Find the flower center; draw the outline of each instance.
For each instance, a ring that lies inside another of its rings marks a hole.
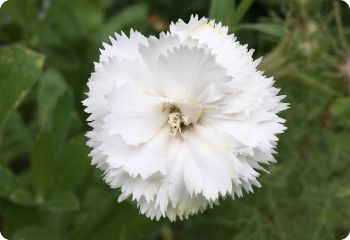
[[[183,135],[186,130],[187,129],[192,125],[192,121],[191,121],[189,116],[186,116],[182,114],[179,108],[171,104],[167,103],[164,103],[162,107],[162,112],[166,111],[170,111],[168,113],[168,123],[171,129],[171,134],[169,134],[173,137],[176,137],[183,138],[184,135]]]

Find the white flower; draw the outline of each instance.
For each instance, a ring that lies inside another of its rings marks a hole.
[[[88,134],[93,164],[105,171],[105,179],[111,187],[120,189],[119,202],[129,198],[137,202],[140,212],[153,219],[167,216],[171,220],[186,218],[217,203],[220,197],[235,196],[242,197],[243,190],[253,192],[252,186],[260,187],[257,170],[262,168],[260,164],[267,164],[275,161],[272,155],[278,139],[275,135],[285,131],[284,120],[275,114],[287,108],[287,103],[280,103],[284,96],[277,96],[279,90],[273,87],[274,80],[263,76],[256,68],[260,61],[252,59],[253,51],[248,51],[246,46],[240,45],[233,35],[228,35],[228,28],[205,18],[200,19],[194,15],[187,24],[181,20],[170,26],[170,32],[160,34],[159,38],[152,36],[147,38],[138,32],[131,30],[129,38],[123,34],[110,39],[111,45],[103,44],[104,48],[101,52],[100,62],[95,64],[95,70],[88,82],[89,91],[87,99],[83,102],[90,116],[88,120],[92,130]]]
[[[0,9],[2,5],[2,4],[8,0],[0,0]]]
[[[0,240],[6,240],[1,234],[0,232]]]

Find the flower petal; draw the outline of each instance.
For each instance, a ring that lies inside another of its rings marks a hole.
[[[155,78],[157,84],[154,84],[155,92],[161,96],[172,100],[176,102],[183,102],[193,105],[216,101],[224,96],[228,89],[231,78],[227,77],[224,69],[215,62],[215,57],[204,49],[195,47],[191,48],[187,46],[180,46],[166,53],[165,55],[161,55],[154,66],[150,66],[152,74]]]
[[[109,102],[108,109],[110,112],[104,119],[106,129],[109,129],[109,134],[119,134],[126,144],[134,146],[147,142],[157,133],[167,120],[167,114],[161,112],[162,104],[164,103],[164,99],[146,95],[142,91],[138,89],[130,82],[126,82],[121,86],[113,90],[109,97]]]

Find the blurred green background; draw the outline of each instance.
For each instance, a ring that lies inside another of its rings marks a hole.
[[[160,1],[152,0],[7,0],[0,10],[0,230],[6,238],[17,240],[116,240],[229,239],[240,240],[259,239],[304,240],[343,239],[350,230],[350,45],[350,8],[340,0],[165,0]],[[102,40],[108,42],[108,35],[123,30],[127,33],[131,27],[147,35],[167,30],[170,22],[182,18],[187,21],[192,13],[221,20],[237,35],[240,42],[256,49],[255,58],[264,56],[260,67],[267,75],[275,77],[282,94],[286,94],[291,107],[281,115],[287,119],[288,131],[281,136],[277,156],[278,163],[267,167],[271,174],[262,173],[261,180],[263,187],[241,199],[221,201],[221,205],[208,210],[186,221],[171,223],[167,220],[151,221],[140,215],[132,202],[117,203],[117,191],[111,189],[103,182],[101,172],[91,165],[84,135],[87,130],[86,117],[81,102],[85,97],[86,83],[93,69],[93,61],[97,61]]]

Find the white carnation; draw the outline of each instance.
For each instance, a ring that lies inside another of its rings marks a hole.
[[[280,103],[284,96],[277,96],[279,90],[273,87],[274,78],[267,78],[256,68],[260,61],[252,58],[253,51],[237,42],[235,36],[228,34],[228,28],[205,18],[200,19],[196,16],[192,16],[188,24],[181,20],[170,26],[170,32],[160,34],[159,38],[152,36],[147,38],[140,33],[131,30],[129,38],[124,34],[110,38],[111,45],[103,44],[104,48],[101,52],[100,62],[95,64],[95,70],[88,82],[88,98],[83,102],[90,116],[88,120],[92,130],[87,134],[93,163],[105,172],[105,180],[111,187],[120,189],[119,202],[129,198],[136,201],[141,213],[152,219],[166,216],[171,220],[186,218],[217,203],[220,197],[241,197],[244,191],[253,192],[252,186],[260,187],[257,169],[263,169],[259,164],[267,164],[275,161],[272,155],[278,139],[275,135],[285,131],[284,120],[275,114],[287,108],[287,103]]]

